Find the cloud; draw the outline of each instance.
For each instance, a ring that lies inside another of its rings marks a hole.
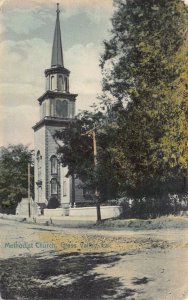
[[[5,14],[5,20],[7,28],[11,29],[13,32],[18,33],[28,34],[31,30],[35,30],[44,24],[44,20],[37,15],[37,13],[36,9],[32,10],[26,8],[22,8],[22,9],[17,8],[9,11]]]
[[[20,2],[16,0],[14,2],[7,0],[3,6],[4,13],[1,20],[7,32],[11,31],[20,36],[17,40],[13,35],[5,36],[5,40],[0,43],[0,56],[3,57],[0,66],[0,100],[1,120],[0,145],[6,145],[9,143],[15,143],[34,144],[34,136],[32,127],[39,119],[39,105],[37,99],[45,92],[45,81],[44,70],[50,67],[51,53],[52,43],[45,39],[43,33],[48,32],[51,25],[47,28],[48,21],[52,24],[52,18],[54,23],[54,11],[52,11],[52,2],[48,2],[34,1]],[[78,111],[82,109],[88,109],[96,100],[97,94],[100,93],[100,84],[101,76],[99,66],[100,43],[92,42],[93,36],[97,36],[98,32],[94,23],[101,23],[104,12],[104,4],[97,5],[95,0],[92,5],[84,6],[85,1],[80,1],[68,2],[64,1],[61,9],[65,21],[68,20],[67,27],[72,20],[71,16],[75,16],[74,22],[82,16],[88,15],[93,25],[90,29],[94,31],[92,35],[87,43],[87,38],[80,43],[77,41],[73,41],[64,53],[65,66],[71,71],[70,80],[70,91],[78,94],[76,105]],[[33,29],[34,37],[30,34]],[[14,6],[15,2],[19,5]],[[75,27],[75,23],[71,26]]]
[[[78,110],[81,109],[88,109],[93,103],[97,101],[97,94],[100,93],[100,87],[101,75],[99,67],[100,47],[96,47],[96,44],[91,43],[84,46],[79,44],[74,46],[65,53],[65,64],[67,61],[68,67],[71,71],[71,75],[70,80],[71,91],[75,92],[79,94],[77,102],[77,106]]]
[[[25,103],[29,104],[31,100],[41,95],[44,91],[45,81],[44,70],[50,66],[51,45],[40,39],[31,39],[33,40],[15,41],[5,41],[0,44],[0,51],[1,57],[4,57],[3,62],[1,64],[1,76],[0,91],[1,99],[4,99],[4,103],[7,103],[13,106],[21,104],[23,100],[15,97],[18,93],[21,98],[25,97]],[[100,47],[96,47],[96,45],[92,43],[85,45],[75,45],[64,53],[64,59],[66,67],[70,69],[71,73],[70,82],[71,80],[71,89],[82,95],[94,95],[99,91],[100,85],[99,83],[101,78],[99,67]],[[82,103],[78,106],[82,107]],[[89,98],[88,101],[92,101]]]
[[[3,41],[0,45],[0,55],[4,58],[0,66],[0,88],[1,110],[1,138],[1,144],[16,143],[31,143],[33,146],[33,132],[31,128],[39,119],[39,107],[37,99],[45,92],[45,81],[44,70],[50,66],[51,45],[43,40],[34,38],[36,39],[17,41]],[[86,109],[96,101],[96,97],[100,90],[100,82],[101,78],[99,66],[99,57],[100,47],[96,47],[94,43],[90,43],[85,46],[80,44],[74,46],[64,52],[64,56],[65,66],[71,71],[70,80],[70,91],[79,94],[77,101],[77,110]]]
[[[53,7],[57,0],[28,0],[24,2],[21,0],[1,0],[0,4],[4,13],[0,15],[0,23],[1,21],[0,33],[4,33],[5,40],[0,43],[0,55],[1,59],[0,70],[0,111],[1,115],[0,134],[0,145],[6,145],[9,143],[21,143],[33,145],[34,135],[31,127],[39,120],[39,106],[37,100],[45,91],[45,81],[44,70],[50,66],[52,44],[46,36],[50,30],[55,30],[51,27],[55,20]],[[63,40],[70,38],[71,42],[64,52],[64,56],[65,66],[71,71],[70,78],[70,91],[78,94],[76,105],[78,110],[83,109],[89,109],[90,105],[97,101],[97,96],[101,91],[101,73],[99,67],[100,52],[102,53],[101,42],[105,37],[105,28],[109,25],[109,21],[112,11],[112,0],[62,0],[60,3],[62,13],[61,18],[67,25],[65,33],[65,26],[63,29]],[[78,21],[86,15],[88,16],[80,28]],[[5,32],[14,32],[13,38],[7,39]],[[82,28],[90,21],[87,28],[89,35],[86,40],[86,32]],[[19,34],[19,40],[14,39],[15,34]],[[81,40],[75,38],[77,34]],[[33,31],[33,36],[29,35]],[[78,27],[76,31],[75,26]]]
[[[107,1],[99,1],[101,2],[95,1],[91,1],[86,5],[85,1],[77,1],[71,4],[71,2],[69,3],[63,1],[61,6],[62,18],[69,18],[78,14],[81,12],[86,14],[92,23],[100,23],[102,22],[110,19],[112,12],[113,5],[113,1],[109,0]],[[105,9],[105,13],[104,15],[104,11]]]
[[[32,149],[33,145],[33,133],[31,128],[31,124],[33,125],[36,121],[36,117],[38,114],[38,110],[37,108],[32,106],[21,105],[12,109],[13,108],[4,106],[0,106],[0,112],[1,116],[0,123],[0,145],[7,145],[10,143],[15,144],[22,143],[26,145],[29,145]]]
[[[25,2],[16,0],[5,0],[1,5],[1,10],[4,17],[4,21],[6,24],[6,26],[16,33],[21,33],[26,34],[36,29],[45,24],[47,25],[49,19],[54,19],[55,12],[56,8],[56,1],[36,1],[29,0]],[[79,14],[82,13],[86,14],[89,18],[91,22],[95,23],[99,23],[105,20],[110,18],[112,10],[112,0],[100,1],[102,2],[94,1],[86,1],[82,0],[78,1],[70,1],[60,1],[60,11],[62,19],[67,19]],[[105,8],[105,14],[103,13]]]
[[[4,33],[5,29],[4,23],[3,22],[4,18],[2,14],[0,14],[0,35]]]
[[[21,104],[21,101],[17,95],[21,95],[25,97],[25,103],[29,103],[32,98],[36,97],[38,93],[43,91],[44,83],[44,77],[43,72],[49,65],[50,59],[51,45],[40,39],[31,39],[33,40],[15,41],[5,41],[0,44],[0,54],[3,59],[1,63],[1,70],[0,77],[1,81],[0,86],[0,90],[4,95],[4,97],[1,93],[1,99],[4,99],[4,102],[12,106]]]
[[[39,118],[39,107],[37,99],[44,92],[45,80],[43,72],[49,66],[51,46],[41,39],[32,39],[34,40],[16,41],[5,41],[0,44],[0,55],[4,58],[1,62],[0,69],[0,88],[1,110],[1,131],[0,136],[2,145],[10,143],[29,143],[33,146],[33,132],[31,128]]]
[[[9,9],[12,7],[34,7],[38,5],[51,5],[53,4],[55,6],[57,2],[57,0],[29,0],[25,1],[21,0],[1,0],[0,4],[5,10],[5,8]],[[88,0],[59,0],[60,6],[70,7],[81,6],[79,5],[94,7],[98,6],[108,7],[112,5],[112,0]]]

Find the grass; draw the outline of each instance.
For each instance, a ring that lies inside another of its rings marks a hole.
[[[159,217],[155,219],[149,219],[145,220],[141,219],[112,219],[104,220],[100,223],[98,223],[94,226],[95,228],[106,229],[112,229],[116,230],[121,229],[135,229],[139,230],[156,229],[161,229],[166,228],[164,229],[171,228],[188,228],[188,217],[169,215],[171,216],[165,216]]]

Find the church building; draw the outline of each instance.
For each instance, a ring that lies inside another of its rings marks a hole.
[[[62,167],[58,162],[57,151],[58,146],[53,137],[54,133],[58,130],[65,129],[71,120],[75,115],[75,104],[77,95],[70,92],[69,80],[70,72],[64,65],[63,56],[61,37],[61,33],[59,15],[60,13],[59,6],[57,3],[57,13],[52,50],[51,67],[45,70],[46,89],[43,95],[38,100],[40,111],[40,119],[33,127],[34,132],[35,150],[35,202],[42,207],[47,207],[50,202],[57,201],[60,207],[65,207],[71,203],[75,203],[75,196],[80,199],[83,198],[82,189],[75,188],[75,183],[71,178],[66,178],[67,168]]]

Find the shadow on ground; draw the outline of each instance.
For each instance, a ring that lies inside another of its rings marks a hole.
[[[62,254],[44,258],[44,256],[20,257],[13,258],[1,261],[0,267],[1,277],[1,295],[2,299],[35,299],[39,300],[44,299],[49,299],[53,300],[58,299],[71,300],[75,299],[79,300],[94,299],[124,299],[135,294],[136,290],[126,288],[117,277],[111,277],[99,276],[94,270],[95,267],[102,264],[112,265],[121,259],[118,254],[90,254],[72,253],[70,254]]]

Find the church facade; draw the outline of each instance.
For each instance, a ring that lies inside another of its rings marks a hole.
[[[56,130],[64,130],[75,115],[75,105],[77,94],[70,93],[69,81],[70,71],[64,67],[59,14],[60,13],[59,6],[57,6],[57,12],[53,43],[51,62],[51,67],[45,70],[46,89],[43,95],[38,100],[40,111],[40,119],[33,127],[34,132],[35,154],[35,202],[42,207],[48,207],[50,202],[57,201],[60,207],[65,207],[70,204],[75,202],[75,197],[82,199],[82,189],[77,188],[75,189],[75,181],[71,178],[66,178],[67,168],[62,167],[58,162],[57,151],[58,146],[53,137]]]

